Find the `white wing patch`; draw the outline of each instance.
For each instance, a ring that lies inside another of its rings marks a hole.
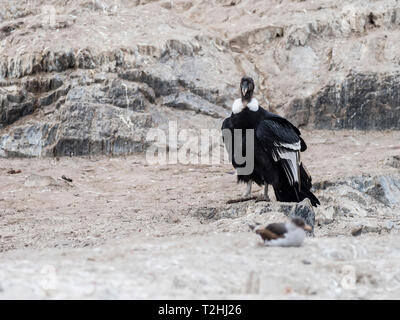
[[[283,167],[290,184],[292,187],[296,182],[300,188],[300,172],[299,168],[301,163],[300,160],[300,142],[298,142],[299,146],[298,150],[294,149],[291,149],[283,147],[278,147],[273,149],[272,156],[274,161],[276,162],[280,160],[286,160],[286,163],[283,163]]]
[[[284,147],[288,149],[295,150],[300,150],[301,148],[301,143],[299,139],[299,141],[294,143],[290,143],[276,142],[275,140],[274,144],[275,146],[280,147]]]

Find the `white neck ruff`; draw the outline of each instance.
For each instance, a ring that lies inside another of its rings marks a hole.
[[[246,106],[244,106],[241,99],[240,98],[235,100],[232,106],[232,111],[235,115],[236,114],[242,111]],[[259,105],[257,100],[258,99],[252,98],[250,102],[247,105],[247,106],[250,110],[254,112],[258,111],[259,107]]]

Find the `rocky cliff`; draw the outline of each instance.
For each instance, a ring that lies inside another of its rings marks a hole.
[[[257,97],[263,106],[288,117],[298,125],[313,129],[400,129],[400,83],[400,5],[397,0],[379,1],[259,1],[255,0],[173,1],[128,1],[118,0],[28,1],[3,1],[0,13],[0,156],[46,156],[100,154],[123,154],[141,151],[147,148],[146,134],[151,127],[164,127],[169,120],[176,120],[182,127],[199,128],[218,128],[222,118],[229,114],[230,105],[237,95],[239,78],[245,73],[256,79]]]

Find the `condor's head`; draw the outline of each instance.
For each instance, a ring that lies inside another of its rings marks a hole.
[[[253,96],[254,89],[255,87],[253,79],[250,77],[243,77],[240,84],[241,96],[243,102],[250,102]]]
[[[239,113],[246,108],[254,112],[258,112],[259,106],[257,99],[253,98],[253,94],[255,86],[254,83],[253,79],[250,77],[244,77],[241,79],[240,86],[241,98],[235,100],[232,106],[232,112],[235,114]]]

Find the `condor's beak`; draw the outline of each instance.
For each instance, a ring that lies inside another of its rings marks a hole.
[[[242,84],[241,89],[242,95],[245,96],[248,90],[248,85],[246,82]]]
[[[304,227],[304,230],[310,232],[312,232],[312,227],[306,224]]]

